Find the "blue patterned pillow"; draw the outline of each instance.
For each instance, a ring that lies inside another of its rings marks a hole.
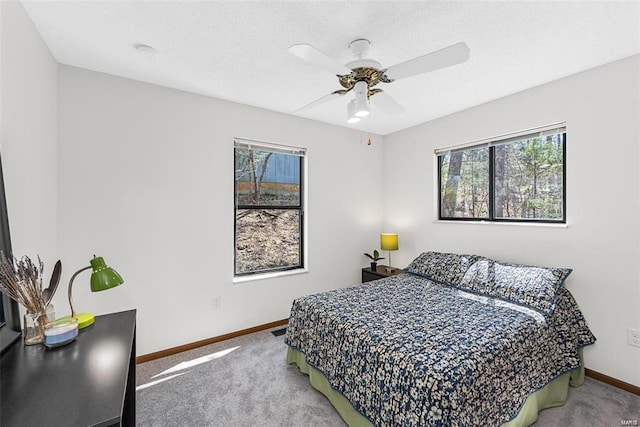
[[[410,265],[404,271],[424,277],[435,282],[452,286],[458,286],[458,285],[471,265],[481,258],[480,256],[433,252],[425,252],[412,261]]]
[[[552,313],[555,308],[557,293],[572,270],[567,268],[553,268],[504,263],[488,259],[481,259],[472,265],[466,272],[459,285],[461,289],[470,291],[479,294],[512,302],[532,309],[546,315]]]

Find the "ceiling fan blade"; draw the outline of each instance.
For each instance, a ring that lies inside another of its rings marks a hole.
[[[351,74],[352,70],[340,64],[330,57],[319,51],[309,44],[297,44],[299,45],[294,45],[288,48],[288,52],[306,61],[315,66],[328,71],[336,75],[346,75]]]
[[[380,92],[371,97],[371,102],[378,108],[384,112],[388,114],[393,115],[401,113],[405,111],[404,107],[401,105],[392,97],[385,92]]]
[[[297,113],[305,111],[312,109],[329,101],[343,95],[345,91],[340,90],[331,93],[320,98],[304,106],[297,109],[292,113]]]
[[[469,59],[470,50],[465,43],[461,42],[450,46],[412,59],[392,66],[388,68],[385,74],[389,79],[396,80],[439,69],[465,62]]]

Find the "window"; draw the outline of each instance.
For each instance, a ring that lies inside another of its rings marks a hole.
[[[450,148],[437,150],[438,161],[439,219],[451,220],[513,221],[518,222],[566,222],[565,184],[566,144],[566,129],[557,125],[539,129]]]
[[[0,328],[2,328],[5,324],[5,319],[3,303],[2,298],[0,298]]]
[[[20,326],[21,326],[19,314],[18,303],[0,292],[0,354],[9,348],[20,336]],[[2,163],[0,159],[0,251],[10,257],[12,253],[9,223],[3,174]]]
[[[300,148],[236,139],[235,144],[235,276],[259,273],[297,269],[304,267],[303,245],[304,216],[303,177],[305,150]]]

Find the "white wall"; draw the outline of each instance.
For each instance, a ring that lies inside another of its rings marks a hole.
[[[640,350],[626,345],[626,327],[640,328],[640,258],[639,105],[639,57],[629,58],[384,137],[384,165],[379,137],[370,148],[362,143],[358,132],[280,114],[64,66],[58,67],[19,2],[0,2],[0,136],[14,253],[42,256],[49,271],[58,254],[64,263],[62,289],[74,271],[87,263],[93,253],[100,254],[125,277],[126,285],[100,294],[91,294],[79,276],[74,295],[79,309],[99,314],[137,307],[139,355],[287,317],[293,297],[358,281],[362,254],[378,245],[384,196],[384,230],[400,232],[400,251],[394,253],[394,265],[405,265],[422,250],[469,251],[508,261],[572,267],[575,271],[567,281],[599,341],[585,351],[587,367],[640,386]],[[433,148],[562,120],[568,121],[567,186],[568,228],[434,223]],[[233,285],[232,139],[235,135],[309,148],[309,274]],[[64,290],[54,300],[59,315],[68,309]],[[210,297],[221,296],[221,310],[210,309]]]
[[[384,140],[385,228],[400,233],[400,250],[395,258],[404,266],[420,252],[430,250],[475,253],[506,261],[574,268],[565,285],[573,293],[598,341],[585,350],[586,367],[636,385],[640,385],[640,349],[626,345],[626,328],[640,328],[640,226],[639,132],[640,120],[640,56],[635,56],[581,73],[387,136]],[[567,228],[527,226],[437,223],[435,208],[436,204],[433,149],[560,121],[567,121]]]
[[[0,142],[13,251],[16,256],[29,255],[33,260],[39,254],[45,264],[45,276],[49,276],[58,254],[57,243],[57,169],[57,64],[20,3],[12,1],[1,1],[0,6],[1,16],[0,34],[1,52],[0,61]]]
[[[74,285],[74,298],[79,311],[92,311],[98,314],[133,308],[138,308],[138,351],[140,355],[286,318],[295,297],[360,281],[360,268],[368,263],[362,254],[376,246],[382,219],[382,140],[376,137],[371,147],[361,142],[362,133],[273,112],[61,65],[59,73],[59,206],[61,254],[67,265],[81,267],[95,254],[101,255],[125,278],[126,284],[103,293],[91,294],[86,286]],[[233,284],[233,138],[237,136],[308,148],[308,274]],[[210,300],[215,296],[221,297],[221,308],[213,311]]]

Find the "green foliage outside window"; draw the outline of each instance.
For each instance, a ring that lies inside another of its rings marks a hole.
[[[468,148],[450,152],[439,156],[440,219],[463,219],[560,222],[565,220],[565,133],[556,133],[549,135],[523,138],[502,143],[498,141],[486,146]]]

